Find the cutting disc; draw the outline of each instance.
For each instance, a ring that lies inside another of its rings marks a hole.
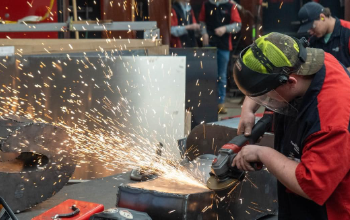
[[[216,191],[223,190],[233,187],[234,185],[239,183],[240,182],[236,179],[228,179],[224,181],[218,181],[214,176],[210,176],[210,177],[207,182],[207,187],[212,190]]]

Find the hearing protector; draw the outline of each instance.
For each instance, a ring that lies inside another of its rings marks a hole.
[[[325,20],[322,16],[321,19],[323,22]]]

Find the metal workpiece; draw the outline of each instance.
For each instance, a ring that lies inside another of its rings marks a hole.
[[[37,24],[29,23],[17,23],[13,24],[0,24],[0,32],[59,32],[66,31],[68,26],[66,23],[35,23]]]
[[[258,219],[265,216],[277,214],[277,202],[276,179],[264,168],[263,170],[246,173],[245,179],[228,189],[216,192],[201,188],[187,183],[183,183],[181,179],[176,181],[165,179],[161,177],[153,180],[136,183],[123,184],[119,186],[119,190],[117,196],[117,207],[130,208],[138,211],[147,212],[153,220],[162,219],[192,219],[236,219],[245,220]],[[196,158],[194,161],[184,162],[182,166],[192,172],[196,178],[202,176],[203,180],[208,178],[211,163],[215,155],[203,155],[199,158]]]
[[[130,22],[120,22],[122,21],[117,22],[103,23],[98,24],[94,23],[89,23],[89,21],[86,21],[86,23],[75,23],[73,22],[69,24],[70,30],[73,31],[125,31],[129,31],[127,30],[133,31],[137,31],[150,30],[157,29],[157,22],[155,21]]]
[[[10,207],[17,213],[30,208],[55,195],[68,181],[75,169],[75,165],[71,151],[73,145],[66,131],[53,125],[42,123],[35,123],[27,119],[16,117],[2,119],[0,121],[1,152],[0,150],[0,194],[7,202]]]
[[[117,207],[128,208],[148,213],[152,219],[156,220],[159,219],[170,219],[168,220],[176,219],[183,220],[206,219],[210,220],[216,217],[212,210],[208,208],[213,204],[214,198],[214,193],[205,187],[202,188],[181,182],[181,180],[177,181],[160,178],[155,179],[155,180],[124,185],[119,186],[119,191],[117,197]]]
[[[263,167],[262,171],[246,172],[245,177],[242,181],[238,181],[227,189],[215,192],[214,196],[213,207],[210,207],[210,211],[214,212],[218,219],[241,219],[245,220],[258,219],[264,216],[273,215],[277,215],[277,180],[273,175],[269,173],[267,169]],[[209,174],[213,159],[217,157],[214,155],[205,154],[198,157],[191,161],[183,162],[183,166],[188,169],[191,174],[197,179],[201,179],[201,182],[206,182],[210,176]]]

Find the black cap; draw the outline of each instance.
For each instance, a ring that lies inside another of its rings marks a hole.
[[[319,19],[319,15],[323,12],[324,8],[323,6],[315,2],[308,2],[310,3],[306,3],[299,11],[298,16],[301,23],[301,25],[298,31],[298,33],[305,33],[310,29],[313,27],[313,23],[314,21]]]

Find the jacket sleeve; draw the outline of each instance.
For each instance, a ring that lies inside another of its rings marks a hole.
[[[192,21],[194,21],[191,23],[197,23],[197,21],[194,14],[193,10],[191,10],[192,17]]]
[[[296,169],[296,177],[300,186],[307,195],[315,202],[320,205],[323,205],[348,173],[350,168],[350,133],[345,129],[331,129],[317,132],[309,136],[303,149],[301,160]]]
[[[201,35],[207,34],[206,22],[205,7],[205,3],[203,3],[202,6],[199,16],[199,20],[201,27]]]
[[[234,4],[232,8],[231,9],[231,15],[230,24],[228,25],[226,25],[226,32],[229,33],[238,33],[241,29],[242,24],[241,23],[241,19],[239,13],[237,9],[237,5],[233,3]]]
[[[172,9],[171,16],[171,35],[175,37],[178,37],[184,35],[188,33],[185,27],[183,26],[179,26],[178,23],[178,19],[176,13],[174,9]]]

